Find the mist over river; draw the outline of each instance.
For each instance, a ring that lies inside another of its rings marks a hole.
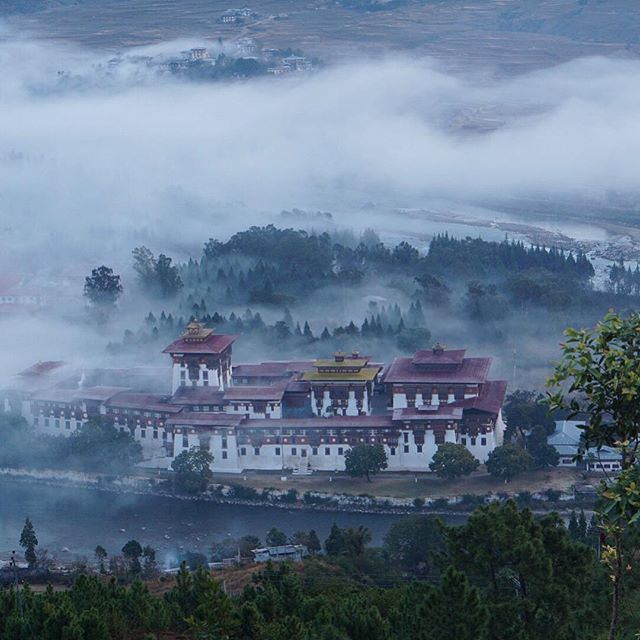
[[[293,510],[268,507],[219,504],[201,501],[191,501],[146,495],[119,494],[80,488],[62,488],[2,478],[0,482],[0,553],[3,557],[16,548],[25,517],[30,517],[33,522],[41,549],[46,549],[61,562],[77,555],[91,556],[97,544],[104,546],[110,555],[116,555],[127,541],[133,538],[158,550],[158,559],[164,566],[173,565],[178,552],[186,550],[207,553],[212,542],[227,537],[240,537],[247,534],[257,535],[263,541],[268,530],[274,526],[289,534],[299,530],[315,529],[321,540],[325,539],[334,522],[343,527],[366,526],[372,531],[374,545],[379,545],[389,528],[401,515]],[[464,516],[453,516],[452,521],[462,521]]]

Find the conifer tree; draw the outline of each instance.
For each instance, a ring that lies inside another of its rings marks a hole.
[[[27,517],[20,537],[19,544],[25,550],[24,555],[29,567],[32,568],[36,566],[37,560],[35,549],[38,545],[38,540],[31,520]]]

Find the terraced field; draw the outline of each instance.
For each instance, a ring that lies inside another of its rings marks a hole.
[[[546,66],[581,55],[621,53],[635,56],[639,50],[640,4],[634,0],[424,0],[405,0],[388,9],[365,11],[366,0],[357,3],[359,8],[349,8],[338,2],[327,0],[255,0],[248,5],[260,16],[241,24],[222,24],[219,19],[223,12],[236,4],[219,0],[7,0],[0,5],[0,16],[5,16],[10,24],[42,38],[73,41],[89,46],[113,50],[185,36],[225,39],[248,35],[268,46],[293,46],[333,63],[363,53],[375,55],[389,50],[431,55],[461,68],[471,64],[498,68],[507,73]]]

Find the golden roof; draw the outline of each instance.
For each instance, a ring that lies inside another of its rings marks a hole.
[[[192,342],[198,342],[203,341],[210,337],[213,333],[213,329],[208,328],[202,323],[194,321],[187,325],[186,330],[182,336],[185,341]]]
[[[379,367],[362,368],[358,371],[343,371],[339,372],[319,371],[307,371],[303,373],[301,380],[313,382],[333,381],[338,382],[366,382],[374,380],[379,370]]]

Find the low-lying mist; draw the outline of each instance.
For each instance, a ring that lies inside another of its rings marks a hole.
[[[386,219],[382,212],[398,207],[427,207],[435,201],[470,202],[524,196],[604,200],[611,192],[636,194],[639,182],[640,126],[638,122],[640,61],[623,59],[586,58],[514,78],[501,78],[486,69],[461,77],[444,72],[433,60],[394,56],[376,60],[358,60],[310,74],[204,83],[181,81],[145,63],[144,55],[160,59],[203,42],[186,40],[122,53],[122,64],[109,66],[110,55],[32,40],[4,30],[0,44],[2,126],[0,130],[0,274],[40,273],[58,284],[65,282],[71,294],[63,316],[3,321],[0,343],[6,373],[39,359],[73,357],[77,362],[102,364],[105,342],[120,339],[124,328],[138,325],[150,306],[127,303],[126,312],[112,327],[87,332],[83,322],[82,280],[92,267],[104,262],[129,279],[131,248],[143,244],[181,260],[198,256],[208,237],[225,238],[250,224],[361,230],[373,225],[383,238],[401,239],[404,231],[400,218]],[[464,322],[435,316],[427,320],[434,338],[466,332]],[[327,322],[322,295],[310,306],[293,314],[311,322],[317,334]],[[282,220],[281,209],[330,210],[334,217]],[[421,222],[406,219],[415,236]],[[474,342],[471,336],[459,335],[458,345]],[[364,287],[353,295],[364,297],[372,292]],[[225,45],[203,43],[223,53]],[[388,302],[409,304],[409,296]],[[377,213],[362,205],[376,202]],[[362,322],[362,314],[346,315]]]
[[[110,70],[107,55],[4,35],[0,48],[3,81],[0,87],[4,125],[0,130],[0,212],[3,256],[42,263],[128,255],[130,246],[145,240],[157,249],[198,247],[211,235],[223,236],[250,223],[261,223],[284,208],[332,209],[341,224],[350,224],[350,213],[369,200],[400,207],[424,204],[434,198],[468,199],[529,194],[603,196],[609,190],[637,190],[640,129],[636,116],[640,101],[640,61],[613,59],[584,59],[512,79],[497,79],[485,70],[467,78],[444,73],[434,61],[395,57],[374,61],[362,60],[306,76],[204,83],[180,82],[152,71],[132,54],[160,55],[187,47],[184,41],[128,54],[127,63]]]

